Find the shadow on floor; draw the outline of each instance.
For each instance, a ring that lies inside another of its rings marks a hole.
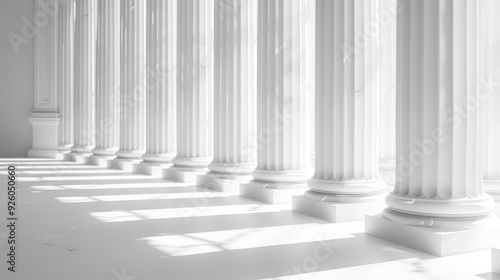
[[[127,273],[139,280],[174,279],[210,279],[225,280],[270,278],[297,274],[308,271],[324,271],[404,260],[429,260],[435,257],[365,234],[363,222],[335,224],[291,211],[289,205],[270,205],[241,197],[236,193],[224,194],[196,187],[147,176],[124,172],[64,163],[53,161],[18,161],[13,163],[29,175],[23,178],[40,178],[32,181],[19,180],[19,230],[18,234],[20,271],[13,279],[49,279],[54,280],[113,279],[117,273]],[[0,234],[0,249],[6,249],[6,234],[3,230]],[[0,161],[0,168],[8,167],[7,161]],[[421,269],[416,261],[415,270]],[[45,168],[49,164],[55,169]],[[7,205],[4,199],[0,205]]]

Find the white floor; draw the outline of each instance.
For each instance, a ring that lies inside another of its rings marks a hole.
[[[101,280],[214,279],[218,280],[255,279],[442,279],[500,279],[500,275],[491,274],[491,255],[490,250],[444,258],[438,258],[364,234],[363,222],[335,224],[292,212],[289,205],[269,205],[240,197],[237,193],[220,193],[158,178],[66,162],[29,159],[0,159],[0,172],[3,186],[0,190],[0,218],[7,224],[6,171],[9,164],[15,165],[18,173],[18,233],[17,270],[15,274],[6,270],[7,228],[2,226],[0,232],[0,280]]]

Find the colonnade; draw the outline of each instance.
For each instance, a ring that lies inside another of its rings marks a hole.
[[[240,195],[270,203],[292,203],[293,210],[335,222],[366,220],[366,232],[438,255],[447,255],[488,248],[499,241],[500,225],[493,211],[500,192],[500,126],[497,121],[500,96],[497,92],[500,40],[494,31],[496,20],[493,12],[500,10],[497,2],[472,0],[456,6],[453,0],[425,1],[399,0],[120,0],[54,1],[59,7],[54,28],[57,40],[46,40],[60,50],[52,73],[58,78],[57,95],[58,105],[45,118],[59,128],[56,154],[79,160],[156,175],[221,191],[239,191]],[[36,106],[32,123],[44,118]],[[315,124],[314,137],[308,134],[313,119]],[[311,168],[311,154],[316,156]],[[54,121],[56,112],[62,115]]]

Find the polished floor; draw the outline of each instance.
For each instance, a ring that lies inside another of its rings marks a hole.
[[[0,279],[5,280],[171,280],[191,279],[195,280],[284,279],[500,279],[500,275],[491,274],[491,259],[489,250],[449,257],[440,258],[420,252],[365,234],[363,222],[335,224],[292,212],[289,205],[270,205],[243,198],[236,193],[219,193],[189,185],[164,180],[159,178],[75,163],[38,159],[0,159],[0,174],[3,186],[7,185],[7,166],[16,166],[18,183],[17,273],[8,272],[5,260],[7,249],[7,226],[0,229]],[[0,189],[0,217],[7,225],[7,188]]]

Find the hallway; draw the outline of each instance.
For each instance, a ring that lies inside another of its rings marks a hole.
[[[9,275],[7,269],[0,269],[0,279],[100,280],[213,279],[223,280],[250,279],[499,279],[497,275],[491,274],[491,257],[490,250],[440,258],[417,251],[365,234],[363,221],[346,223],[332,223],[291,211],[291,204],[266,204],[241,197],[236,193],[215,192],[192,185],[168,181],[164,179],[94,166],[46,159],[0,159],[2,183],[6,183],[6,171],[9,164],[16,167],[18,188],[17,273]],[[0,235],[0,251],[6,250],[7,229],[3,226]],[[0,207],[6,209],[6,188],[2,188]],[[2,220],[6,220],[6,211],[2,210]]]

